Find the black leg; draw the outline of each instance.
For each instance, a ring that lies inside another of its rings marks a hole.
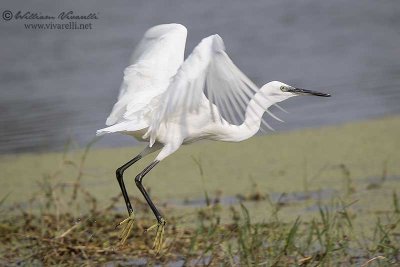
[[[116,172],[116,177],[118,181],[119,185],[121,189],[122,194],[124,198],[125,202],[128,212],[129,216],[133,211],[133,209],[129,198],[127,193],[123,179],[123,175],[124,171],[136,162],[142,158],[142,156],[140,153],[139,155],[135,157],[131,160],[117,169]]]
[[[153,161],[150,165],[146,167],[143,171],[136,176],[135,181],[136,184],[139,189],[143,195],[147,202],[150,207],[151,208],[159,223],[163,223],[163,219],[160,213],[155,206],[147,192],[145,188],[143,187],[142,182],[143,177],[156,165],[160,162],[158,161]]]

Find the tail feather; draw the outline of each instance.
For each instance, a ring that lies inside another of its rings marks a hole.
[[[148,127],[147,123],[135,123],[131,121],[123,121],[125,122],[121,122],[106,128],[100,129],[96,131],[96,135],[99,136],[109,133],[122,132],[133,131],[137,131]]]

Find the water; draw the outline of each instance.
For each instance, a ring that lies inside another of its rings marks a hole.
[[[278,131],[342,123],[400,113],[400,5],[398,1],[294,1],[289,0],[273,1],[136,1],[84,1],[71,3],[55,1],[2,1],[2,10],[41,12],[45,14],[71,10],[77,13],[96,13],[99,19],[95,21],[92,30],[26,30],[21,21],[0,21],[1,46],[0,57],[0,153],[30,152],[60,150],[69,137],[83,145],[93,138],[96,129],[102,128],[116,98],[124,69],[134,46],[148,27],[161,23],[176,22],[186,25],[189,31],[187,47],[188,53],[205,36],[218,33],[223,37],[229,54],[236,64],[260,86],[271,80],[279,80],[295,86],[330,92],[334,97],[327,99],[306,97],[289,99],[283,105],[291,114],[280,114],[285,124],[272,123]],[[135,141],[128,136],[114,135],[102,139],[97,146],[135,145]]]
[[[247,199],[244,197],[239,195],[237,196],[229,196],[219,197],[215,199],[211,199],[209,203],[216,203],[229,206],[238,204],[244,201],[262,201],[268,198],[272,204],[273,203],[280,205],[289,205],[295,203],[297,203],[311,199],[320,201],[326,199],[332,199],[338,192],[333,189],[323,189],[325,190],[310,191],[306,192],[302,191],[286,193],[280,193],[274,192],[262,195],[260,199]],[[207,200],[203,198],[199,198],[195,199],[189,199],[183,200],[171,199],[165,202],[166,204],[171,205],[177,207],[205,207],[207,204]],[[124,210],[125,206],[120,209]]]

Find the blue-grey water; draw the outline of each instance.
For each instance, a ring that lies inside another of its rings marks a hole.
[[[203,37],[217,33],[224,39],[228,53],[238,66],[260,86],[271,80],[279,80],[295,86],[329,92],[334,96],[329,99],[310,97],[296,97],[282,104],[291,114],[276,112],[287,122],[283,124],[272,123],[277,131],[336,124],[400,113],[400,2],[396,0],[378,1],[374,0],[354,1],[294,1],[290,0],[270,1],[245,1],[241,0],[195,1],[162,0],[154,1],[49,1],[15,1],[7,0],[1,2],[0,13],[9,10],[15,14],[19,10],[52,15],[71,10],[78,14],[95,13],[98,19],[92,21],[92,30],[41,30],[25,29],[24,23],[38,21],[6,20],[0,18],[0,153],[9,153],[60,150],[70,137],[82,146],[93,138],[96,129],[101,128],[117,96],[123,73],[133,48],[147,28],[157,24],[175,22],[184,24],[188,29],[187,55]],[[121,135],[112,135],[99,140],[98,146],[134,145],[135,141],[129,137]]]

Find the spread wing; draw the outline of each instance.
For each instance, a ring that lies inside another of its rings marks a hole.
[[[161,96],[163,101],[152,113],[151,123],[145,136],[146,137],[150,135],[150,145],[154,144],[161,123],[167,122],[170,117],[197,110],[204,99],[204,94],[210,103],[210,112],[214,111],[213,105],[217,106],[218,112],[212,116],[222,122],[226,121],[230,123],[238,125],[244,121],[246,109],[249,102],[259,90],[257,86],[237,68],[226,53],[222,38],[218,35],[212,35],[202,40],[195,48],[189,57],[187,58],[173,78],[168,88]]]
[[[143,115],[150,110],[148,105],[153,98],[163,93],[168,86],[170,78],[175,75],[178,69],[183,62],[187,31],[185,27],[179,24],[164,24],[150,28],[139,43],[133,53],[130,60],[130,64],[124,71],[124,78],[119,93],[118,100],[115,104],[106,122],[106,126],[127,121],[144,123]]]

